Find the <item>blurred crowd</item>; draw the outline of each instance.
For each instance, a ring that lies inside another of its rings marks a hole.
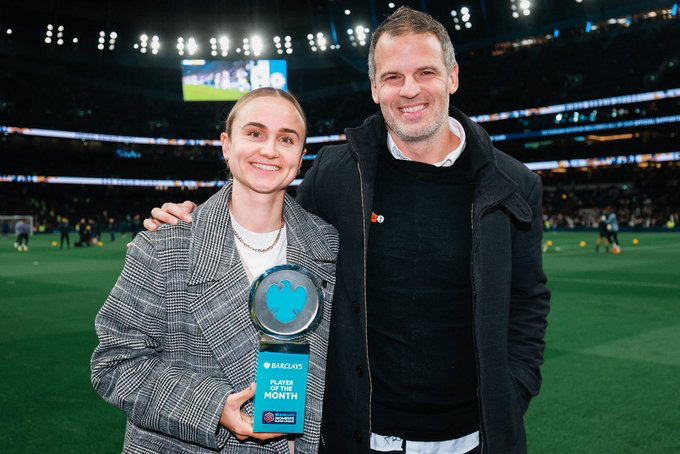
[[[593,171],[582,171],[576,170],[544,176],[544,219],[547,227],[586,228],[596,228],[601,216],[614,212],[622,228],[642,229],[647,228],[676,228],[680,214],[680,165],[670,163],[642,167],[631,165]]]

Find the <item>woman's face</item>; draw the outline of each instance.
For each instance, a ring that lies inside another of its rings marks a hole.
[[[302,118],[293,105],[283,98],[275,96],[264,96],[253,99],[240,107],[232,124],[231,137],[224,133],[220,136],[224,158],[227,162],[235,184],[261,194],[269,194],[284,191],[298,173],[304,152],[303,148],[305,128]]]

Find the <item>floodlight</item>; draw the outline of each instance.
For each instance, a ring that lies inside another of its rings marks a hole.
[[[148,40],[148,36],[146,34],[142,34],[140,37],[141,42],[142,41],[146,41]]]
[[[6,31],[7,34],[10,35],[12,34],[12,29],[10,28],[9,27]]]
[[[211,37],[210,40],[210,44],[216,44],[217,42],[217,41],[215,37]]]
[[[345,15],[350,15],[351,13],[352,12],[348,9],[345,9],[344,12]]]
[[[395,4],[391,2],[389,4],[388,2],[388,7],[392,9],[395,7]]]
[[[291,37],[287,35],[286,37],[285,35],[285,40],[286,42],[290,42],[291,41]]]
[[[78,43],[78,38],[76,37],[74,37],[72,41],[74,44]]]
[[[292,54],[293,50],[291,48],[287,48],[286,51],[287,54]]]
[[[193,55],[196,51],[198,47],[196,43],[196,42],[195,38],[191,37],[190,37],[188,41],[187,49],[190,55]]]
[[[273,42],[278,44],[278,42],[279,44],[281,40],[279,36],[275,36],[273,39]]]
[[[110,38],[114,39],[114,41],[117,37],[117,33],[114,31],[110,33]]]

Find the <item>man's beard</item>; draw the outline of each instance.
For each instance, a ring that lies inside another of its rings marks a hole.
[[[394,133],[402,142],[409,143],[415,143],[425,141],[432,137],[440,128],[448,122],[448,118],[447,109],[442,109],[441,113],[438,117],[434,118],[434,121],[427,125],[420,131],[416,134],[408,131],[404,124],[397,121],[392,118],[391,114],[386,115],[384,110],[383,112],[383,116],[388,129]]]

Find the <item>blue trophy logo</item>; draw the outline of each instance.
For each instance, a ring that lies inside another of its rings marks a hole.
[[[290,281],[284,280],[277,284],[272,284],[268,289],[266,295],[266,304],[269,311],[273,314],[275,319],[284,324],[293,321],[304,309],[307,297],[307,293],[304,287],[299,286],[293,290]]]

